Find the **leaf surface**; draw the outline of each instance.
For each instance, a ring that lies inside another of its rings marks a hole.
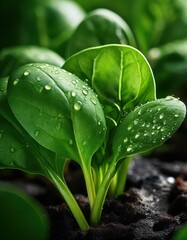
[[[87,85],[74,75],[54,66],[46,64],[31,64],[20,67],[15,73],[10,76],[8,87],[8,100],[11,108],[17,119],[30,135],[40,144],[44,147],[56,153],[60,154],[64,159],[69,158],[78,161],[80,164],[81,159],[89,159],[101,144],[104,138],[106,129],[105,125],[105,121],[102,108],[95,94],[89,89]]]
[[[118,155],[118,159],[120,159],[131,155],[149,150],[158,146],[162,144],[171,137],[173,133],[177,130],[185,118],[186,110],[184,103],[175,98],[171,97],[166,97],[168,98],[155,100],[142,105],[143,106],[138,107],[133,111],[127,114],[121,122],[116,131],[113,140],[113,153]]]
[[[115,44],[98,47],[90,48],[82,51],[70,57],[63,66],[64,69],[75,74],[83,80],[87,81],[91,88],[96,92],[101,103],[104,107],[104,111],[107,117],[111,119],[115,122],[117,122],[119,118],[119,113],[126,109],[130,109],[147,101],[155,99],[155,83],[151,68],[143,55],[137,50],[129,46],[124,46]]]

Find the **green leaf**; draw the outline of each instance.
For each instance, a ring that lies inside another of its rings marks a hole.
[[[47,63],[55,65],[61,67],[64,62],[64,61],[61,57],[61,56],[51,50],[37,46],[16,46],[14,47],[4,48],[0,53],[0,77],[7,77],[17,68],[25,64],[30,63],[39,62],[43,63]]]
[[[96,96],[90,88],[76,76],[57,67],[46,64],[29,64],[19,68],[10,76],[7,93],[10,106],[15,116],[28,133],[40,144],[44,147],[61,155],[61,157],[73,159],[81,163],[81,161],[89,161],[91,157],[100,146],[102,144],[105,134],[105,120],[101,106]]]
[[[182,229],[178,229],[180,230],[176,232],[173,237],[172,240],[186,240],[187,234],[187,226],[185,225],[180,228]]]
[[[26,239],[31,240],[35,239],[39,240],[43,240],[47,239],[49,232],[49,220],[47,215],[41,205],[33,199],[28,196],[16,188],[10,185],[4,183],[0,183],[0,212],[1,212],[0,216],[1,236],[1,240],[5,240]]]
[[[83,80],[87,81],[91,88],[96,92],[101,103],[104,107],[104,111],[106,116],[116,123],[119,118],[119,114],[124,110],[130,109],[147,101],[155,99],[155,83],[151,68],[143,55],[136,49],[129,46],[113,44],[99,47],[90,48],[82,51],[74,55],[67,60],[63,66],[64,69],[75,74]]]
[[[0,167],[1,169],[5,168],[10,169],[19,169],[26,172],[43,174],[43,171],[39,163],[35,158],[35,157],[31,151],[32,147],[30,150],[29,142],[25,142],[25,141],[24,137],[20,134],[18,132],[8,121],[1,117],[0,118]]]
[[[172,97],[166,97],[168,98],[155,100],[142,105],[143,106],[138,107],[133,111],[126,115],[116,130],[113,140],[113,154],[118,155],[118,159],[131,155],[149,150],[163,144],[166,140],[170,138],[173,133],[178,129],[185,117],[186,112],[186,108],[184,103]]]
[[[135,46],[135,40],[131,31],[131,30],[127,24],[120,16],[113,12],[107,9],[96,9],[87,15],[87,16],[77,27],[69,41],[69,46],[68,57],[75,53],[87,48],[92,47],[113,43],[126,44],[133,46]]]
[[[162,97],[171,93],[176,94],[180,93],[178,92],[181,86],[182,86],[186,83],[187,65],[187,40],[185,39],[186,40],[173,41],[175,42],[168,43],[158,48],[154,48],[149,51],[149,55],[148,55],[150,63],[151,63],[155,77],[156,80],[157,78],[157,91],[158,95]]]

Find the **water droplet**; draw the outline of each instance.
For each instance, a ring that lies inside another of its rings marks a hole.
[[[34,136],[38,137],[37,136],[39,135],[39,131],[37,129],[34,133]]]
[[[159,119],[163,119],[164,115],[165,114],[160,114]]]
[[[130,145],[127,149],[127,152],[131,152],[133,149]]]
[[[129,142],[128,141],[128,138],[126,138],[122,141],[125,143]]]
[[[134,125],[137,125],[139,121],[137,118],[135,121],[134,119]]]
[[[72,91],[71,94],[72,97],[75,97],[76,96],[76,92]]]
[[[87,143],[85,140],[83,143],[83,145],[84,147]]]
[[[141,123],[143,124],[140,126],[145,127],[145,123]]]
[[[30,74],[29,71],[25,71],[24,74],[24,76],[28,76]]]
[[[166,129],[162,128],[160,130],[161,132],[165,132],[163,131]]]
[[[70,146],[71,145],[73,144],[73,140],[71,138],[69,141]]]
[[[140,136],[140,134],[138,133],[135,135],[135,139],[139,138]]]
[[[141,115],[142,113],[142,111],[140,109],[138,112],[138,115]]]
[[[36,79],[37,81],[41,81],[41,80],[40,76],[37,76]]]
[[[17,79],[14,80],[13,85],[17,85],[19,81],[18,77]]]
[[[48,91],[51,90],[52,86],[50,84],[47,84],[47,86],[46,84],[44,88]]]
[[[131,130],[132,129],[132,125],[129,125],[127,128],[127,130]]]
[[[101,125],[101,121],[98,121],[98,125]]]
[[[96,104],[96,100],[92,98],[90,100],[95,106]]]
[[[75,85],[76,85],[76,81],[74,80],[71,82]]]
[[[171,96],[167,96],[166,99],[167,101],[172,100],[174,100],[177,99]]]
[[[180,116],[177,114],[173,115],[177,118]]]
[[[85,95],[89,94],[87,93],[89,92],[85,89],[83,89],[82,93]]]
[[[10,148],[10,152],[13,153],[15,152],[15,148],[11,147]]]
[[[73,108],[74,106],[74,110],[78,111],[81,110],[82,106],[82,103],[80,101],[76,101],[78,102],[75,102]]]

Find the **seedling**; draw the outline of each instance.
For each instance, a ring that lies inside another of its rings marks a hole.
[[[4,93],[1,97],[0,102],[1,123],[0,130],[0,168],[14,168],[33,173],[42,174],[52,181],[62,195],[69,206],[79,225],[82,230],[89,230],[89,224],[94,225],[99,223],[104,202],[109,188],[111,197],[118,195],[123,191],[129,162],[129,156],[155,148],[165,142],[178,128],[184,119],[186,110],[184,103],[173,97],[168,97],[161,99],[156,99],[154,78],[150,67],[144,56],[134,47],[118,45],[107,45],[99,47],[90,48],[76,54],[69,58],[63,65],[63,69],[49,64],[35,63],[22,66],[10,75],[7,87],[5,82],[2,86]],[[81,167],[85,180],[90,206],[90,222],[88,223],[64,180],[64,167],[68,159],[76,161]]]

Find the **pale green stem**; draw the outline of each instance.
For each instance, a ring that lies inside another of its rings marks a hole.
[[[116,164],[113,164],[108,170],[105,175],[97,193],[93,206],[91,213],[91,223],[94,225],[98,224],[100,220],[103,207],[106,196],[111,182],[116,172]]]
[[[93,178],[91,167],[92,166],[86,167],[83,163],[82,165],[82,169],[85,181],[86,187],[87,192],[90,205],[90,209],[92,209],[94,201],[95,201],[95,188]]]
[[[88,231],[90,227],[89,226],[79,206],[74,197],[70,191],[68,187],[62,179],[51,169],[46,168],[45,171],[46,169],[47,174],[53,183],[59,191],[68,205],[77,222],[79,226],[82,231]]]
[[[117,173],[115,185],[115,189],[114,187],[112,194],[112,197],[114,197],[118,196],[124,192],[124,189],[126,184],[128,168],[129,168],[129,164],[131,163],[132,157],[127,157],[123,162],[120,167]]]

